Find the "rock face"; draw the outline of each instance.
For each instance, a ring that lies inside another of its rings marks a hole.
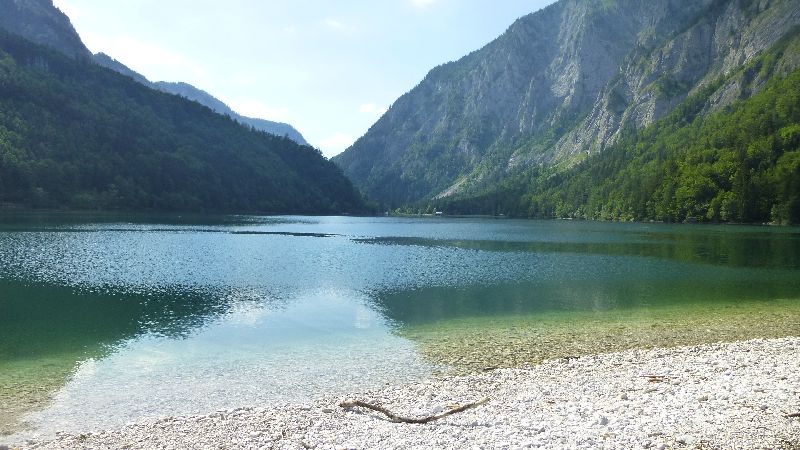
[[[600,152],[619,137],[622,130],[646,126],[670,112],[688,96],[724,76],[731,76],[783,37],[795,32],[800,20],[800,2],[788,0],[662,0],[643,2],[636,0],[563,0],[515,22],[504,34],[480,50],[432,70],[419,85],[398,99],[378,122],[350,148],[334,159],[354,182],[386,206],[460,194],[500,182],[511,174],[539,165],[570,165],[590,154]],[[758,90],[760,83],[724,82],[707,107],[710,112]]]
[[[86,48],[66,15],[53,5],[52,0],[0,0],[0,27],[36,43],[54,48],[72,57],[91,57],[91,52]]]
[[[120,62],[103,53],[99,53],[92,56],[97,64],[115,71],[121,74],[128,76],[141,83],[154,89],[183,97],[201,104],[220,114],[227,115],[242,124],[251,126],[258,130],[281,136],[285,136],[302,145],[308,144],[301,134],[289,124],[242,116],[235,112],[225,103],[206,92],[190,84],[182,82],[151,82],[145,77],[129,68]]]

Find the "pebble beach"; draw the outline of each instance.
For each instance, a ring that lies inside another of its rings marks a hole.
[[[468,375],[435,377],[416,383],[386,387],[376,391],[351,394],[351,398],[375,404],[403,417],[426,417],[488,397],[489,402],[426,424],[395,423],[379,412],[361,408],[343,408],[338,405],[346,398],[322,398],[307,404],[259,405],[198,416],[152,418],[116,429],[79,434],[58,434],[53,438],[6,444],[9,448],[44,449],[180,449],[184,448],[245,449],[461,449],[468,448],[629,449],[633,448],[752,449],[800,449],[800,338],[780,338],[662,349],[634,350],[576,358],[550,360],[536,366],[513,369],[498,369]]]

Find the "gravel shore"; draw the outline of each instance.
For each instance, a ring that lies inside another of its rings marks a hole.
[[[344,399],[326,398],[312,403],[227,410],[204,416],[172,417],[145,421],[114,430],[78,435],[58,435],[54,440],[22,443],[24,449],[117,449],[248,448],[303,449],[374,448],[378,449],[549,448],[625,449],[638,448],[800,449],[800,398],[800,338],[785,338],[665,349],[641,350],[549,361],[533,367],[518,369],[500,369],[472,375],[434,378],[422,382],[353,395],[357,399],[381,405],[402,416],[427,416],[489,396],[489,403],[422,425],[389,422],[382,414],[360,408],[347,410],[336,406]]]

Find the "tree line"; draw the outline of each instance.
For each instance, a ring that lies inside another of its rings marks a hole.
[[[244,126],[201,105],[176,96],[154,91],[126,77],[81,59],[72,59],[11,34],[0,32],[0,203],[27,207],[183,211],[335,214],[365,212],[364,200],[337,166],[327,160],[314,148]]]
[[[626,132],[618,142],[603,152],[588,158],[567,170],[557,171],[536,167],[469,198],[455,198],[431,203],[433,207],[451,214],[503,214],[516,217],[683,222],[730,222],[800,224],[800,70],[785,77],[771,79],[760,93],[736,103],[722,111],[708,115],[702,113],[709,95],[716,90],[721,82],[715,83],[691,97],[667,117],[642,130]]]

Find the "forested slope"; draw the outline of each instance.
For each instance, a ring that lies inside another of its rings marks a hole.
[[[308,144],[300,132],[289,124],[242,116],[234,111],[225,103],[206,92],[190,84],[181,82],[166,82],[162,81],[152,82],[142,75],[134,71],[120,62],[103,53],[97,53],[92,57],[95,63],[132,78],[144,85],[163,92],[179,95],[208,107],[217,113],[230,116],[238,122],[278,136],[286,136],[298,143],[304,145]]]
[[[759,94],[735,103],[724,111],[708,115],[701,114],[709,94],[717,88],[718,83],[691,97],[667,117],[638,132],[630,132],[603,153],[590,158],[566,171],[534,170],[475,197],[439,202],[434,206],[455,214],[500,213],[525,217],[624,220],[698,221],[800,223],[800,70],[787,76],[770,80]],[[774,55],[767,54],[747,70],[766,71]]]
[[[793,33],[800,27],[800,1],[788,0],[560,0],[541,10],[518,19],[499,38],[461,59],[434,68],[417,86],[396,100],[383,117],[351,147],[334,159],[358,186],[387,208],[477,197],[535,173],[562,171],[608,150],[636,130],[642,130],[669,115],[684,101],[711,86],[717,87],[706,95],[701,115],[723,111],[736,101],[759,93],[771,76],[783,76],[800,67],[796,51],[772,61],[781,69],[731,78]]]
[[[289,139],[255,131],[192,101],[152,90],[129,78],[98,66],[83,58],[74,59],[11,34],[0,32],[0,203],[40,207],[190,211],[295,213],[338,213],[363,211],[363,202],[359,194],[336,166],[311,147],[299,145]]]

